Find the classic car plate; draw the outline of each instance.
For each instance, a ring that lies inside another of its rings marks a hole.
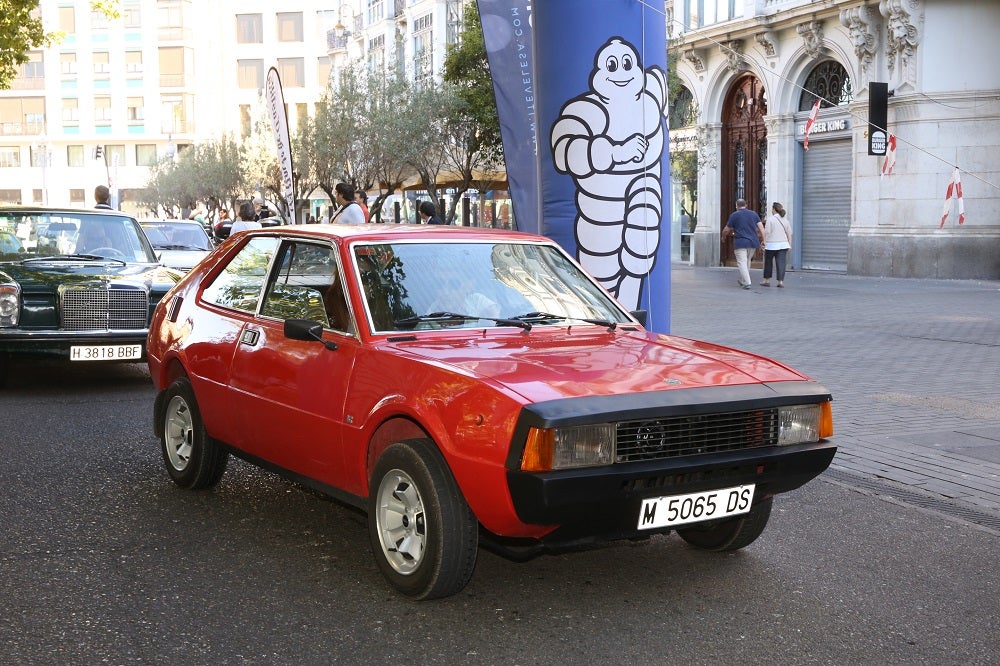
[[[134,345],[76,345],[70,347],[70,361],[130,360],[137,360],[142,358],[142,345],[136,344]]]
[[[647,499],[642,502],[638,520],[638,529],[642,530],[666,527],[722,518],[750,512],[755,486],[751,484],[717,490]]]

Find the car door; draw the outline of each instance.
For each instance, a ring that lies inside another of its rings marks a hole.
[[[232,361],[230,376],[235,408],[239,415],[240,442],[247,451],[276,465],[332,485],[338,485],[342,468],[342,432],[345,398],[358,347],[353,316],[349,310],[343,288],[343,273],[333,244],[287,238],[281,244],[263,294],[258,316],[246,323]],[[303,341],[286,338],[283,333],[285,319],[309,319],[323,324],[323,339],[337,344],[333,350],[318,341]]]

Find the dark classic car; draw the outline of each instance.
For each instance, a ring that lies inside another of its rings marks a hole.
[[[0,258],[0,382],[12,355],[55,355],[74,361],[143,361],[149,319],[160,297],[181,278],[181,273],[160,266],[150,244],[135,219],[118,211],[93,209],[82,210],[0,206],[0,237],[17,240],[17,245],[4,241]]]
[[[148,361],[155,388],[154,423],[167,473],[178,486],[195,489],[217,485],[232,453],[365,510],[376,564],[396,590],[422,600],[461,591],[473,573],[479,544],[518,558],[607,540],[634,539],[673,531],[694,547],[720,552],[744,548],[763,533],[775,496],[797,488],[825,470],[833,457],[831,395],[821,385],[783,365],[750,353],[644,330],[640,313],[627,312],[553,241],[537,236],[513,232],[417,225],[310,225],[248,231],[219,246],[181,281],[156,308],[148,337]]]
[[[214,246],[203,225],[194,221],[170,220],[143,220],[141,225],[155,252],[160,263],[185,273],[206,256]]]

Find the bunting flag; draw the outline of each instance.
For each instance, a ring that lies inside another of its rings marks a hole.
[[[276,68],[272,67],[268,71],[265,83],[265,92],[267,108],[271,122],[276,144],[280,173],[282,178],[283,192],[290,222],[296,223],[295,199],[292,154],[286,111],[279,74]]]
[[[892,175],[891,174],[896,161],[896,138],[894,134],[889,134],[887,144],[887,149],[884,161],[882,167],[882,176]]]
[[[805,133],[803,146],[804,150],[808,151],[809,135],[818,115],[821,100],[817,98],[810,112],[805,128]]]
[[[943,227],[950,211],[952,197],[957,199],[959,215],[958,222],[959,226],[965,223],[964,203],[959,169],[956,166],[947,187],[946,196],[940,227]]]

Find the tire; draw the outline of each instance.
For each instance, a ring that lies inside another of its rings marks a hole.
[[[369,535],[376,563],[389,582],[401,593],[419,601],[449,596],[462,590],[472,576],[478,551],[478,522],[465,501],[443,458],[431,441],[418,439],[395,443],[387,448],[375,464],[371,477],[368,512]]]
[[[754,506],[747,515],[717,523],[676,529],[677,533],[684,541],[700,549],[717,552],[728,552],[741,549],[753,543],[763,532],[768,522],[771,511],[773,498],[768,498]]]
[[[184,377],[176,379],[163,393],[160,432],[162,454],[169,476],[177,486],[189,489],[202,489],[214,487],[221,478],[227,466],[229,454],[218,442],[207,435],[190,382]]]

